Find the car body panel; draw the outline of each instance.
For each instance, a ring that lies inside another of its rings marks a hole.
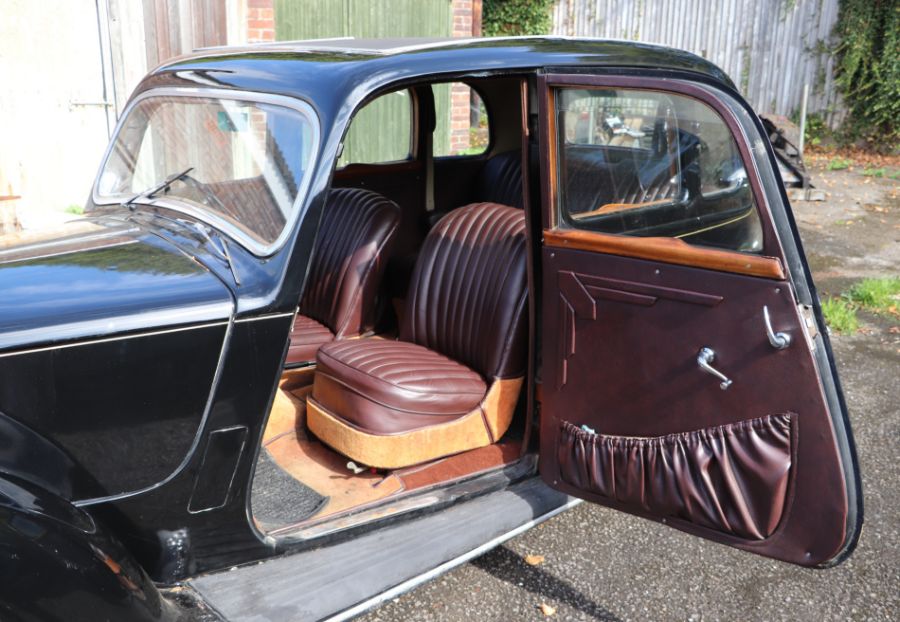
[[[99,619],[145,621],[177,620],[180,616],[178,609],[163,598],[151,580],[123,546],[89,515],[51,492],[13,476],[1,475],[0,480],[0,547],[3,551],[4,562],[0,571],[0,618],[11,621],[44,620],[48,622],[94,621]]]

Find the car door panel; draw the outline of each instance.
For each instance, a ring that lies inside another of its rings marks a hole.
[[[805,346],[775,350],[767,340],[762,308],[767,307],[777,330],[803,341],[803,328],[788,282],[552,247],[544,249],[544,292],[556,292],[556,304],[544,304],[544,377],[542,454],[559,458],[541,464],[545,480],[571,494],[619,507],[639,509],[715,539],[734,539],[728,509],[746,502],[748,514],[782,515],[790,486],[795,504],[817,507],[817,511],[793,521],[784,519],[765,536],[748,528],[736,532],[749,535],[740,545],[799,563],[831,559],[844,541],[847,504],[841,479],[840,456],[828,418],[814,416],[826,407],[820,384],[795,384],[797,375],[816,376],[816,366]],[[605,454],[581,455],[566,424],[586,425],[606,438],[593,444],[630,452],[636,457],[630,462],[616,451],[605,455],[613,464],[605,490],[565,476],[571,461],[584,460],[583,470]],[[712,447],[679,457],[688,464],[679,464],[674,453],[658,455],[647,464],[640,455],[648,445],[657,449],[667,441],[684,449],[672,436],[732,438],[743,428],[746,432],[732,450]],[[713,366],[733,381],[725,391],[717,378],[701,369],[696,358],[704,346],[716,352]],[[766,443],[749,432],[782,425],[787,444]],[[736,494],[732,487],[768,486],[769,497]],[[741,466],[733,464],[753,451],[761,454],[742,468],[753,472],[740,481]],[[614,459],[636,472],[619,474]],[[836,491],[822,504],[821,489]],[[798,464],[822,465],[821,469],[797,469]],[[672,504],[672,496],[685,496],[689,501]],[[694,486],[707,477],[703,491]],[[689,500],[703,507],[693,511]],[[643,486],[652,492],[634,492]]]
[[[768,256],[692,246],[675,238],[631,237],[573,228],[559,219],[554,145],[544,151],[545,206],[542,257],[542,336],[541,473],[547,483],[571,495],[672,525],[687,532],[789,562],[810,566],[825,565],[845,556],[858,530],[860,517],[853,511],[848,474],[854,470],[840,444],[850,437],[841,417],[832,417],[825,387],[832,382],[831,369],[820,369],[815,349],[826,347],[802,309],[783,256],[759,179],[751,179]],[[615,86],[628,79],[593,76],[545,76],[542,139],[555,142],[552,89],[570,84]],[[767,333],[766,316],[773,332],[790,335],[790,345],[780,349]],[[748,171],[756,171],[745,144],[740,145]],[[671,89],[673,85],[651,80],[641,88]]]

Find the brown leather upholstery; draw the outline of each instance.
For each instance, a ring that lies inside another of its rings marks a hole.
[[[316,247],[312,257],[307,283],[292,332],[287,362],[291,363],[314,360],[318,347],[333,340],[360,335],[373,327],[377,290],[389,247],[399,222],[400,211],[396,204],[373,192],[349,187],[332,190],[322,217]]]
[[[290,337],[290,344],[287,357],[287,362],[302,362],[315,360],[316,353],[322,345],[333,340],[334,335],[329,328],[306,316],[297,314]]]
[[[514,150],[493,156],[486,162],[477,179],[475,196],[481,201],[497,203],[520,208],[524,207],[523,198],[522,155],[521,150]]]
[[[675,517],[712,529],[743,538],[761,540],[773,534],[785,510],[792,457],[792,414],[778,414],[684,433],[653,437],[616,436],[592,433],[565,421],[561,421],[558,455],[560,474],[564,482],[581,489],[643,509],[661,517]]]
[[[311,430],[337,450],[367,465],[386,468],[403,466],[490,444],[500,438],[509,425],[526,366],[526,262],[525,217],[522,210],[491,203],[472,204],[449,213],[428,235],[418,259],[411,284],[399,342],[369,339],[329,343],[319,350],[308,423]]]
[[[315,390],[320,402],[334,412],[343,414],[356,425],[374,433],[387,434],[408,431],[457,418],[477,407],[487,390],[485,382],[478,373],[438,353],[413,343],[380,339],[364,339],[356,341],[335,342],[323,347],[317,359]],[[414,405],[417,417],[408,416],[410,405]]]
[[[486,378],[520,376],[524,374],[526,275],[525,218],[523,211],[492,203],[476,203],[453,211],[438,223],[425,240],[413,275],[400,334],[400,340],[413,342],[439,352],[472,368]]]

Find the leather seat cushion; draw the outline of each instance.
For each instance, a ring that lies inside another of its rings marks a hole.
[[[414,343],[377,339],[368,339],[337,341],[324,345],[317,354],[317,369],[312,398],[330,412],[339,414],[347,424],[373,434],[398,434],[455,420],[478,408],[487,391],[487,386],[483,378],[473,370],[445,356]]]
[[[326,326],[304,315],[297,314],[290,336],[290,345],[286,361],[292,362],[307,361],[314,361],[318,350],[322,345],[333,341],[335,336]]]

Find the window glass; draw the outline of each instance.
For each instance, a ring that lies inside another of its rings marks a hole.
[[[115,139],[98,181],[97,193],[101,200],[124,201],[178,176],[168,188],[143,199],[147,202],[164,200],[170,206],[182,205],[191,208],[193,213],[224,221],[258,245],[267,246],[277,240],[295,207],[298,195],[309,169],[315,133],[312,119],[295,109],[266,103],[201,97],[153,96],[141,100],[131,109]]]
[[[433,153],[435,157],[452,156],[477,155],[486,152],[489,144],[489,123],[487,111],[482,99],[476,90],[461,82],[437,84],[433,86],[436,114],[436,127],[433,140]]]
[[[401,161],[409,159],[411,153],[412,137],[412,98],[410,92],[405,89],[380,96],[362,108],[353,119],[346,135],[338,166],[344,166],[351,163],[381,163]]]
[[[559,217],[562,226],[608,233],[647,237],[675,237],[694,244],[751,252],[762,250],[762,236],[758,213],[737,146],[728,126],[713,109],[698,100],[669,93],[605,88],[601,89],[560,89],[557,94]]]

